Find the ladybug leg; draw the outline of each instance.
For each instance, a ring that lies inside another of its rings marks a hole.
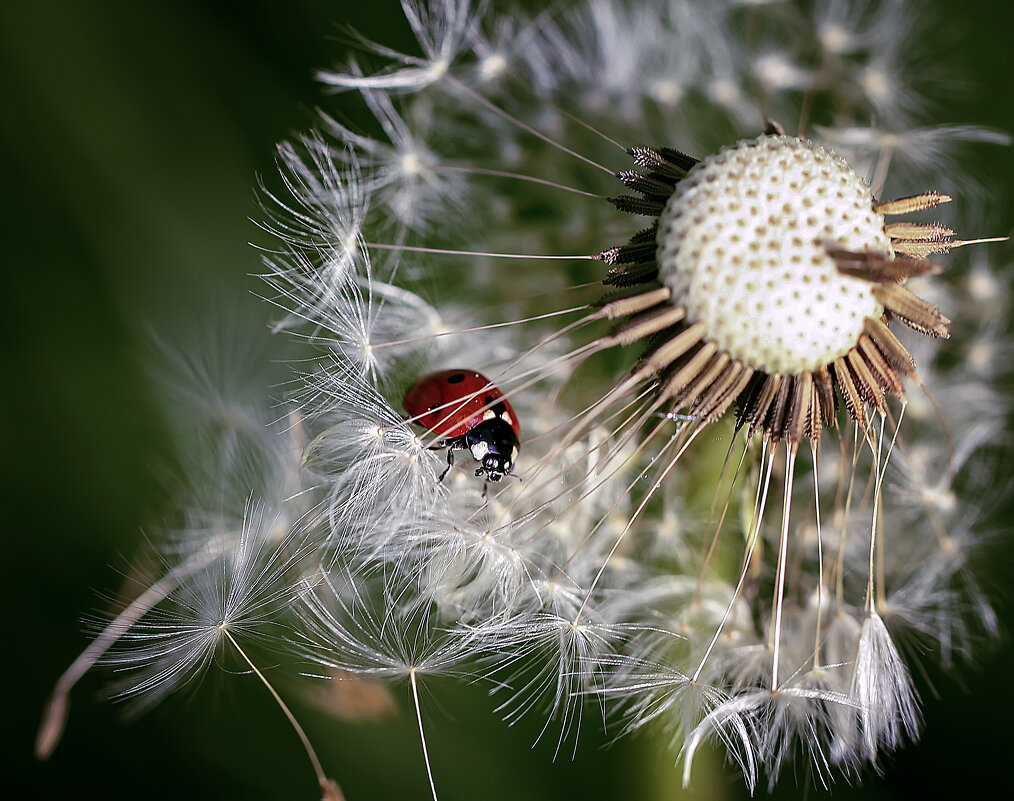
[[[454,463],[453,456],[454,447],[452,446],[447,448],[447,465],[438,478],[438,483],[442,483],[444,478],[452,467]]]
[[[455,438],[443,440],[439,446],[447,448],[447,466],[443,471],[438,478],[438,482],[442,482],[444,478],[453,466],[454,462],[453,452],[457,449],[463,449],[467,447],[463,437],[455,437]]]

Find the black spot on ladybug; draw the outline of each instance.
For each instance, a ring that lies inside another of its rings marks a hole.
[[[462,383],[466,378],[463,373],[457,373],[452,375],[447,378],[447,383],[451,384],[455,384]]]

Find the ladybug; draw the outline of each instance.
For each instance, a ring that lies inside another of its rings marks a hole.
[[[441,482],[453,464],[454,450],[467,450],[480,465],[475,471],[476,476],[483,475],[491,481],[497,482],[505,475],[511,475],[519,452],[520,442],[520,425],[512,407],[499,389],[480,373],[467,369],[450,369],[429,374],[420,379],[405,395],[403,402],[406,412],[441,438],[435,448],[447,448],[447,466],[437,480]]]

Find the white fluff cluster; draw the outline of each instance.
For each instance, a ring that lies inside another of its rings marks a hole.
[[[908,398],[860,427],[843,414],[806,455],[733,425],[734,412],[711,426],[651,407],[653,385],[629,379],[637,357],[595,312],[606,268],[592,256],[634,235],[638,226],[602,199],[621,190],[614,173],[632,166],[625,146],[672,147],[701,158],[761,132],[770,118],[819,142],[869,182],[878,200],[920,187],[963,196],[962,186],[912,150],[922,109],[903,61],[910,8],[903,2],[877,3],[776,3],[590,0],[537,16],[461,0],[401,0],[419,49],[409,55],[369,41],[320,79],[335,92],[357,93],[377,124],[363,133],[323,113],[317,131],[279,147],[280,190],[265,190],[266,228],[277,240],[264,259],[273,301],[284,310],[278,329],[295,333],[306,347],[282,424],[284,447],[261,447],[262,475],[287,475],[286,493],[258,493],[236,510],[185,533],[182,560],[116,646],[114,662],[140,671],[130,693],[164,692],[206,665],[223,631],[320,664],[319,673],[412,683],[437,674],[487,679],[502,697],[504,715],[547,714],[561,743],[575,736],[587,703],[620,716],[628,732],[658,720],[670,729],[689,778],[694,753],[715,737],[739,763],[749,787],[803,756],[823,780],[837,769],[850,776],[919,733],[919,701],[896,642],[909,631],[936,641],[945,660],[968,649],[975,631],[992,631],[992,611],[966,567],[979,532],[980,497],[991,489],[982,453],[1001,438],[1006,407],[996,387],[1007,288],[982,261],[966,280],[929,278],[926,290],[954,321],[948,358],[907,338],[941,419],[913,383]],[[438,484],[444,458],[436,435],[407,420],[400,399],[427,372],[450,367],[477,369],[497,384],[519,415],[522,433],[517,475],[485,489],[465,458]],[[763,303],[746,311],[779,331],[778,308]],[[952,139],[981,136],[963,128]]]

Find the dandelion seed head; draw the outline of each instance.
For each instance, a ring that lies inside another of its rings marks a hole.
[[[836,249],[888,255],[892,252],[881,215],[875,214],[869,188],[843,161],[816,145],[792,137],[764,136],[730,147],[698,164],[677,187],[659,220],[658,259],[661,280],[673,290],[673,303],[686,306],[689,322],[707,321],[709,337],[722,349],[751,367],[773,373],[796,374],[829,364],[855,346],[867,317],[879,318],[884,312],[869,283],[840,274],[830,251]]]

